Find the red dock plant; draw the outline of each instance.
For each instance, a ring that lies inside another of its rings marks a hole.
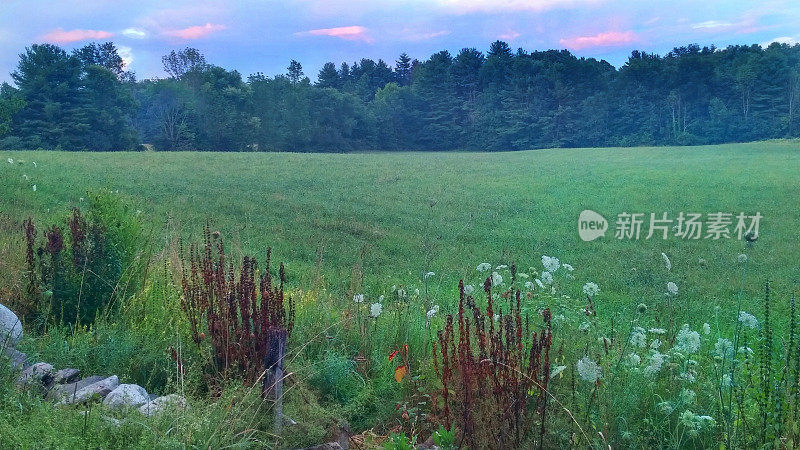
[[[213,351],[212,365],[216,374],[224,377],[242,377],[253,382],[264,370],[263,363],[268,351],[270,330],[286,330],[287,337],[291,332],[294,319],[294,306],[291,298],[284,299],[285,271],[282,263],[279,270],[279,284],[275,286],[270,269],[271,250],[267,250],[266,267],[259,274],[256,259],[245,255],[237,274],[233,264],[227,262],[223,242],[218,232],[211,233],[207,225],[204,229],[204,246],[201,251],[196,245],[191,247],[189,261],[184,267],[182,282],[183,293],[181,304],[188,318],[193,340],[199,347],[209,341]]]
[[[547,397],[547,385],[550,371],[549,352],[552,340],[549,308],[542,311],[545,327],[539,332],[528,333],[530,325],[527,317],[523,320],[520,304],[520,292],[507,291],[501,298],[508,298],[506,313],[493,302],[491,278],[487,278],[484,285],[487,301],[485,312],[477,305],[473,297],[465,294],[463,280],[459,285],[460,297],[456,331],[453,316],[447,315],[445,329],[438,332],[438,348],[434,343],[433,352],[435,370],[442,382],[441,409],[435,402],[435,411],[448,429],[455,427],[463,437],[464,448],[518,448],[544,444]],[[527,430],[536,430],[535,436]]]

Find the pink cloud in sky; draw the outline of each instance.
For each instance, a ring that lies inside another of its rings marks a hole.
[[[518,32],[513,30],[509,30],[497,36],[498,39],[506,41],[512,41],[521,36],[522,35]]]
[[[369,43],[373,42],[373,40],[368,34],[368,28],[361,26],[347,26],[345,27],[340,27],[310,30],[306,32],[296,34],[305,34],[315,36],[330,36],[346,40],[359,41],[363,41]]]
[[[636,34],[632,31],[619,32],[613,31],[609,31],[590,36],[578,36],[560,39],[559,42],[562,46],[576,50],[593,47],[603,47],[614,46],[631,43],[637,40]]]
[[[190,40],[202,38],[214,32],[226,29],[226,26],[217,24],[207,23],[204,25],[193,26],[182,29],[174,30],[169,30],[164,33],[169,36]]]
[[[106,39],[115,35],[111,32],[99,30],[84,30],[78,29],[66,31],[61,28],[59,28],[44,35],[43,39],[49,42],[62,44],[93,39]]]

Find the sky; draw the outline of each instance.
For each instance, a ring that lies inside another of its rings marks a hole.
[[[10,81],[20,53],[32,43],[54,43],[69,50],[94,42],[114,41],[130,70],[140,79],[165,77],[160,57],[173,49],[192,47],[199,49],[210,63],[238,71],[245,77],[258,71],[270,76],[285,72],[291,58],[299,61],[312,81],[325,61],[352,63],[362,58],[383,59],[392,65],[401,51],[423,61],[438,50],[449,50],[453,55],[466,46],[486,51],[492,41],[499,39],[528,51],[565,48],[579,56],[604,59],[619,68],[634,49],[663,54],[675,47],[693,43],[723,47],[734,44],[768,44],[773,41],[800,43],[800,0],[727,1],[709,0],[385,0],[252,0],[230,1],[204,0],[82,0],[78,1],[0,0],[0,81]]]

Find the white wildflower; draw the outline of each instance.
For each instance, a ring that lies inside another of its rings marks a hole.
[[[575,268],[571,265],[563,262],[562,267],[565,269],[570,272],[572,272],[574,269]]]
[[[703,326],[703,334],[707,335],[710,334],[711,330],[711,328],[709,324],[708,323],[704,323]]]
[[[541,288],[544,288],[544,285],[540,279],[536,278],[535,281],[537,285]]]
[[[636,347],[642,348],[646,346],[646,341],[645,330],[640,327],[635,327],[631,332],[629,340],[630,344]]]
[[[37,187],[35,183],[32,187],[32,189],[35,193],[37,191]]]
[[[34,161],[32,161],[33,166],[36,167],[37,167],[37,163]]]
[[[648,331],[651,333],[659,335],[662,335],[666,333],[666,330],[662,328],[650,328]]]
[[[535,285],[534,283],[530,281],[526,281],[524,284],[525,288],[530,291],[533,291],[535,287]]]
[[[663,354],[657,351],[655,351],[650,357],[648,364],[644,369],[644,374],[648,376],[653,376],[658,373],[661,369],[665,361],[666,355]]]
[[[738,321],[742,323],[745,326],[749,328],[758,328],[759,323],[755,316],[744,311],[740,311],[738,318]]]
[[[27,174],[23,174],[23,178],[27,181],[30,179],[28,175]]]
[[[385,298],[385,296],[384,295],[380,295],[378,299],[378,303],[383,303],[383,302]]]
[[[464,287],[464,291],[465,295],[471,295],[474,291],[475,289],[473,285],[465,285]]]
[[[499,285],[503,283],[503,279],[501,275],[496,272],[493,272],[491,278],[492,285],[495,286]]]
[[[489,263],[480,263],[476,268],[477,271],[482,272],[488,271],[491,267],[491,264]]]
[[[594,361],[587,356],[585,356],[577,362],[576,366],[579,376],[585,381],[595,383],[602,375],[602,370],[600,366]]]
[[[649,346],[650,349],[655,350],[659,349],[661,347],[662,343],[663,342],[659,339],[656,339],[652,340]]]
[[[417,297],[420,295],[420,291],[418,288],[414,290],[414,296],[418,296]]]
[[[423,279],[427,280],[429,278],[435,276],[435,273],[433,272],[428,272],[424,274]]]
[[[678,285],[671,281],[667,283],[667,288],[668,294],[672,296],[676,296],[678,293]]]
[[[362,303],[364,300],[364,295],[362,294],[355,294],[353,297],[353,301],[356,303]]]
[[[692,390],[685,388],[680,392],[679,396],[680,400],[683,404],[689,404],[694,403],[694,402],[696,398],[696,393]]]
[[[738,262],[742,264],[746,263],[748,259],[747,255],[745,254],[738,254],[737,259]]]
[[[496,322],[499,320],[500,316],[499,314],[495,313],[493,316],[493,321]]]
[[[405,298],[407,295],[407,293],[405,289],[404,289],[401,288],[396,291],[399,298]]]
[[[543,271],[541,275],[541,280],[544,284],[551,285],[553,282],[553,277],[551,273],[547,271]]]
[[[682,353],[686,353],[690,354],[695,353],[699,350],[701,342],[699,333],[690,329],[688,324],[684,324],[682,328],[678,333],[676,337],[676,343],[674,348]]]
[[[672,266],[671,262],[669,258],[666,254],[662,252],[661,255],[664,262],[665,266],[668,271],[670,271]]]
[[[13,158],[10,157],[7,159],[8,163],[13,164],[14,162]]]
[[[80,202],[84,202],[85,201],[84,197],[80,197],[79,200]]]
[[[426,314],[428,319],[434,318],[433,317],[437,314],[438,314],[440,308],[439,305],[433,305],[433,307],[429,310],[428,310]]]
[[[383,308],[381,303],[372,303],[370,307],[370,316],[374,318],[377,318],[381,313]]]
[[[632,366],[638,366],[641,362],[641,358],[638,354],[634,353],[632,353],[627,356],[627,363]]]
[[[721,383],[722,387],[728,387],[728,388],[732,386],[732,380],[730,374],[724,374],[722,377]]]
[[[590,323],[585,321],[579,325],[578,330],[582,332],[587,332],[590,327]]]
[[[508,269],[508,265],[502,264],[503,265],[498,265],[495,269],[496,271]]]
[[[674,409],[671,403],[667,401],[662,401],[664,402],[661,402],[656,405],[660,411],[664,414],[669,415],[674,411]]]
[[[716,343],[715,346],[714,354],[719,357],[729,360],[733,359],[734,349],[733,344],[729,339],[723,338],[719,338]]]
[[[592,297],[596,296],[599,292],[599,288],[597,284],[593,282],[587,282],[583,287],[583,291],[587,296]]]
[[[551,273],[557,271],[561,264],[558,258],[542,255],[542,264],[547,271]]]

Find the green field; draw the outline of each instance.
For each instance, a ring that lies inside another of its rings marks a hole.
[[[68,207],[79,206],[87,190],[107,188],[132,199],[160,236],[166,226],[181,230],[184,237],[197,240],[207,219],[237,249],[261,257],[266,246],[273,246],[276,258],[287,263],[291,285],[302,286],[311,280],[317,259],[322,252],[321,268],[331,292],[348,295],[352,268],[362,257],[365,291],[376,295],[396,283],[419,284],[423,273],[436,272],[430,286],[454,289],[460,277],[473,277],[478,263],[536,265],[542,254],[556,256],[578,268],[577,279],[597,282],[604,292],[603,299],[635,299],[664,291],[652,283],[661,265],[660,252],[668,253],[687,299],[725,299],[738,289],[736,271],[730,270],[744,243],[735,239],[687,241],[677,238],[631,241],[613,239],[613,220],[620,212],[667,213],[674,219],[679,212],[761,212],[763,218],[753,268],[755,280],[772,280],[778,292],[788,291],[799,276],[797,238],[800,222],[800,142],[774,142],[694,147],[535,150],[509,153],[303,154],[1,152],[2,162],[10,156],[26,164],[0,164],[0,210],[20,219],[28,215],[45,218],[50,210],[62,215]],[[601,212],[611,223],[607,237],[587,244],[577,235],[577,215],[586,208]],[[709,261],[704,268],[697,264],[699,257]]]
[[[338,420],[347,420],[355,432],[386,436],[394,429],[423,440],[436,428],[424,421],[428,403],[419,399],[441,388],[429,352],[446,314],[457,314],[459,279],[478,287],[488,274],[475,271],[478,264],[515,265],[534,280],[543,270],[542,254],[575,266],[571,274],[559,269],[553,290],[537,288],[524,299],[522,310],[535,330],[544,326],[538,309],[548,307],[554,312],[552,365],[563,369],[551,380],[550,391],[559,404],[550,403],[546,449],[579,446],[634,448],[732,448],[795,438],[800,395],[794,375],[800,363],[796,334],[790,334],[790,300],[800,279],[800,141],[771,141],[703,147],[681,147],[537,150],[508,153],[385,153],[377,154],[0,152],[0,293],[24,297],[22,220],[32,215],[40,226],[62,223],[72,207],[88,205],[89,193],[107,190],[132,206],[150,236],[141,246],[153,250],[152,267],[142,288],[87,330],[52,324],[41,335],[39,323],[30,323],[21,349],[60,366],[76,366],[88,373],[113,373],[161,394],[185,389],[166,350],[190,339],[187,322],[180,308],[181,282],[161,279],[177,241],[200,242],[206,221],[219,232],[231,253],[262,257],[271,245],[275,260],[286,262],[289,292],[298,299],[297,318],[289,345],[291,377],[286,409],[303,430],[273,441],[270,417],[253,414],[249,406],[261,404],[245,386],[227,383],[221,393],[210,394],[201,372],[208,367],[208,350],[186,346],[186,392],[194,408],[185,416],[145,420],[128,417],[119,429],[95,417],[89,438],[83,416],[13,390],[10,375],[0,372],[0,443],[10,447],[67,446],[118,448],[137,442],[140,447],[301,447],[325,442]],[[758,239],[751,247],[738,239],[645,239],[647,223],[639,240],[614,238],[617,213],[651,214],[707,213],[762,214]],[[610,227],[604,238],[584,243],[577,234],[577,215],[587,208],[605,215]],[[729,388],[719,354],[721,338],[739,342],[746,356],[736,357],[738,384]],[[395,366],[385,355],[408,343],[413,381],[394,381]],[[583,285],[595,281],[601,292],[593,298],[597,316],[586,316]],[[739,298],[743,309],[759,318],[758,330],[735,325]],[[598,362],[603,378],[588,381],[579,362],[587,358]],[[383,314],[375,320],[368,317],[369,305],[385,295]],[[771,322],[764,317],[764,283],[771,284]],[[400,299],[392,285],[421,293]],[[408,405],[419,426],[399,416]],[[759,367],[775,367],[766,386]],[[666,297],[668,281],[680,287],[677,296]],[[442,312],[427,321],[425,311],[438,304]],[[365,294],[366,304],[354,305],[353,294]],[[737,393],[734,407],[724,401],[733,390]],[[640,326],[642,345],[630,344]],[[511,273],[498,267],[505,280],[508,287]],[[672,269],[666,268],[662,253],[668,254]]]

